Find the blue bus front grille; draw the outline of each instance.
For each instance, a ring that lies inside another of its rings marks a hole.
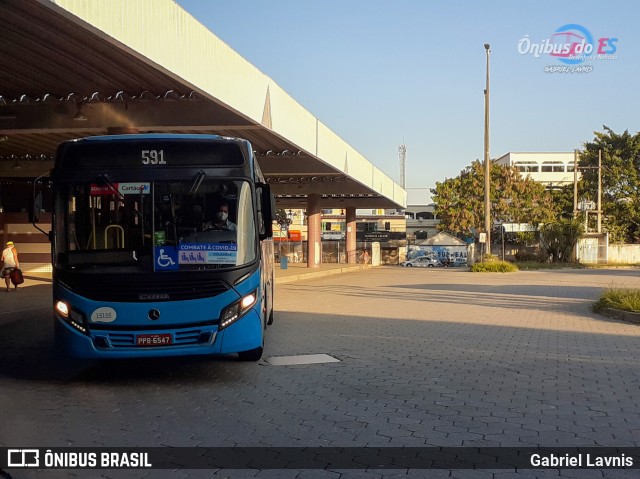
[[[110,344],[113,347],[130,347],[135,345],[135,335],[126,333],[111,333],[107,335]]]
[[[116,332],[108,332],[95,338],[94,343],[99,349],[114,348],[125,348],[136,347],[136,334],[132,333]],[[181,330],[173,332],[173,337],[172,346],[181,346],[202,344],[211,342],[213,335],[211,331],[204,331],[201,329],[190,329],[186,330]]]
[[[188,330],[176,331],[174,335],[174,344],[197,344],[200,340],[201,330],[196,329],[194,330]]]

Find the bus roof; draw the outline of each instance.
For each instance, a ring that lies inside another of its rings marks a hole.
[[[132,134],[95,136],[80,138],[63,142],[59,146],[54,168],[62,170],[108,168],[138,168],[150,164],[160,167],[221,167],[242,168],[246,165],[253,169],[253,162],[250,142],[246,139],[203,134],[175,134],[151,133],[149,134]]]
[[[178,140],[228,140],[243,141],[241,138],[225,137],[219,135],[203,134],[179,134],[157,133],[147,133],[145,134],[132,134],[110,135],[90,136],[71,140],[72,142],[85,141],[90,142],[97,141],[101,142],[110,141],[129,141],[152,140],[169,140],[173,139]]]

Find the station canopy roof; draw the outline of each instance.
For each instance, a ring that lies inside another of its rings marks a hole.
[[[0,177],[33,178],[49,170],[58,143],[69,139],[134,129],[140,132],[201,133],[245,138],[250,141],[280,206],[288,208],[305,208],[308,194],[320,194],[322,207],[399,208],[406,206],[406,192],[299,104],[269,78],[235,52],[172,0],[55,0],[3,0],[0,5],[3,26],[0,30]]]

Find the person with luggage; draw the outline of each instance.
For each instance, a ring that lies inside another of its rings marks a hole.
[[[2,276],[5,280],[6,286],[6,292],[10,292],[11,276],[13,271],[19,268],[18,252],[11,240],[6,243],[6,247],[3,251],[2,256]],[[19,285],[15,284],[15,289],[16,291]]]
[[[369,251],[365,249],[361,255],[362,269],[366,269],[368,266],[370,262],[370,256],[368,252]]]

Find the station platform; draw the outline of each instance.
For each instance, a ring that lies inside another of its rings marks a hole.
[[[293,282],[303,279],[309,279],[361,270],[362,266],[357,264],[322,263],[319,268],[307,268],[306,263],[288,263],[287,269],[282,269],[279,263],[275,263],[275,270],[276,284],[281,284]],[[35,264],[23,263],[21,267],[26,278],[47,282],[51,282],[51,265]],[[369,264],[368,268],[373,267]]]
[[[276,284],[281,284],[293,282],[303,279],[309,279],[350,272],[362,270],[362,265],[358,264],[322,263],[319,268],[308,268],[306,263],[289,263],[286,269],[282,269],[278,263],[275,264],[275,280]],[[370,264],[367,268],[372,268]]]

